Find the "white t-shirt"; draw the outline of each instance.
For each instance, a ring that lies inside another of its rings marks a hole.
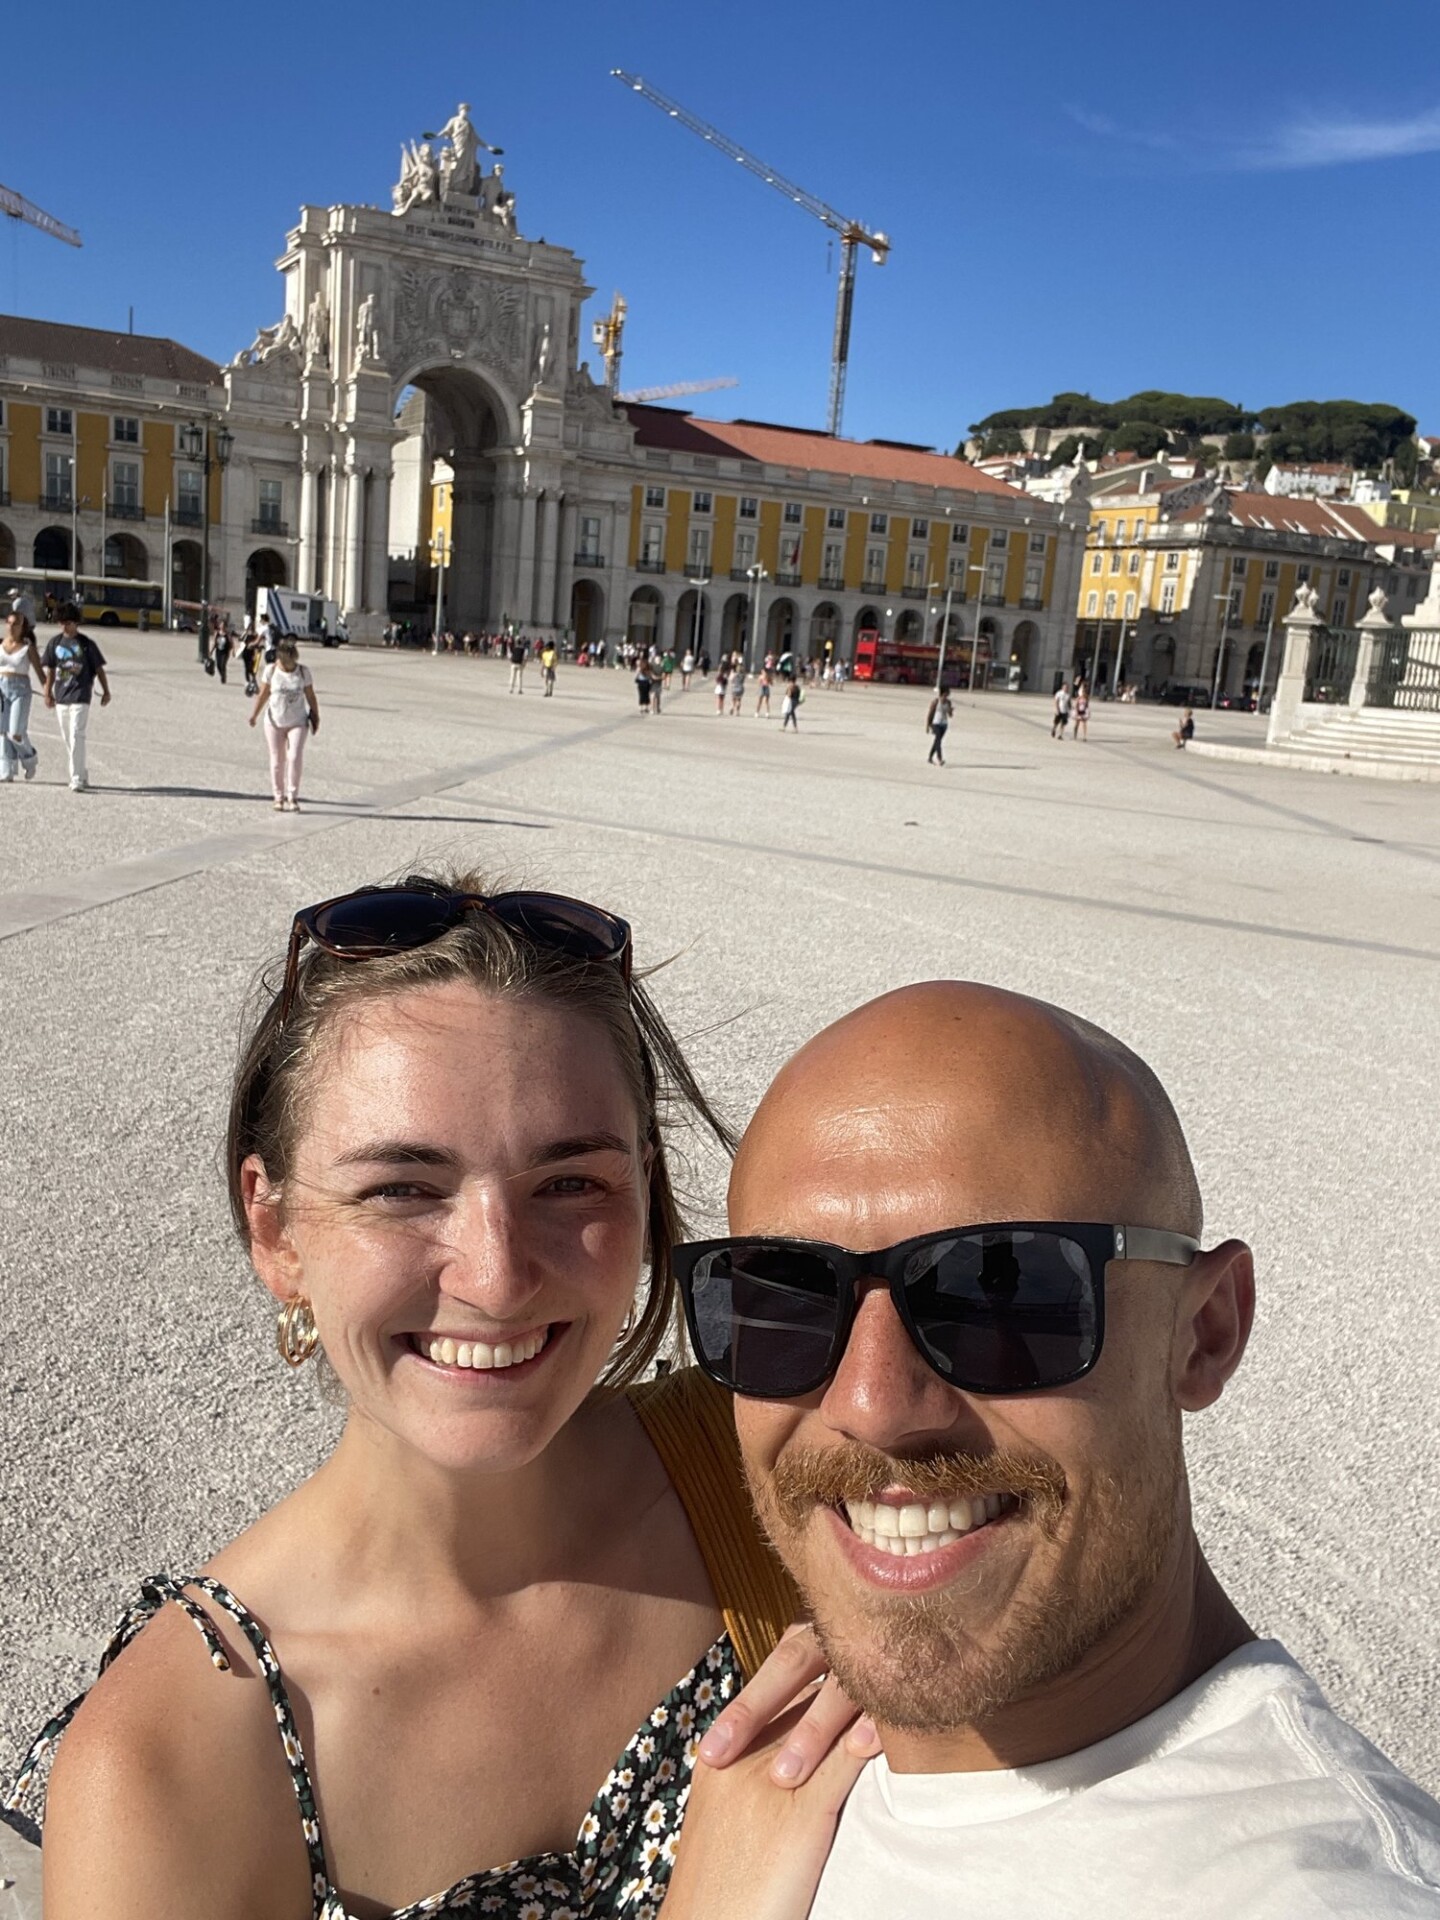
[[[1093,1747],[1048,1763],[1014,1771],[921,1775],[892,1773],[882,1757],[868,1765],[848,1800],[810,1920],[1191,1920],[1381,1920],[1440,1915],[1440,1806],[1329,1708],[1319,1689],[1278,1643],[1268,1640],[1243,1647],[1158,1711]]]
[[[305,725],[308,718],[308,705],[304,691],[313,684],[311,671],[302,664],[293,669],[286,670],[276,661],[263,667],[260,682],[271,689],[264,713],[271,724],[283,728]]]

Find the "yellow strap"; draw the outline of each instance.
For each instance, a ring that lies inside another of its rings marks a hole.
[[[802,1616],[798,1593],[759,1531],[744,1484],[731,1397],[692,1366],[631,1387],[627,1394],[681,1499],[705,1562],[717,1603],[747,1679],[752,1675],[790,1624]]]

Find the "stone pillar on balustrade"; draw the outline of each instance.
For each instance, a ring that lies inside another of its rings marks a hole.
[[[1297,591],[1294,604],[1284,623],[1284,648],[1281,668],[1269,714],[1267,745],[1277,744],[1295,731],[1303,704],[1313,637],[1325,624],[1318,610],[1318,594],[1310,584],[1303,584]]]
[[[1393,630],[1383,588],[1376,586],[1370,592],[1368,609],[1358,624],[1358,644],[1353,675],[1348,697],[1348,706],[1353,712],[1368,704],[1377,658],[1383,658],[1383,644]]]

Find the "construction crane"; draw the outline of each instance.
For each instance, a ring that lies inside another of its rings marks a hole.
[[[617,68],[610,71],[618,80],[740,164],[839,235],[841,258],[832,353],[827,431],[838,437],[842,420],[853,306],[856,248],[868,246],[876,266],[884,264],[892,244],[884,233],[869,231],[862,223],[846,218],[816,196],[800,188],[733,141],[639,78]]]
[[[25,223],[67,244],[79,248],[83,244],[78,232],[38,207],[10,188],[0,185],[0,211],[11,218]]]
[[[728,376],[695,381],[682,382],[627,391],[617,394],[616,398],[622,402],[643,403],[737,387],[740,383],[736,377]]]

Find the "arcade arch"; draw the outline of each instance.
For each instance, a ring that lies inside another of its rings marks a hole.
[[[825,601],[817,604],[811,613],[809,627],[809,654],[821,658],[832,657],[839,640],[840,622],[839,608],[833,602]]]
[[[144,581],[149,579],[149,555],[145,544],[136,536],[127,532],[117,532],[109,535],[105,541],[103,553],[103,570],[106,577]]]
[[[245,576],[245,604],[247,613],[254,612],[258,593],[268,588],[288,586],[287,570],[284,557],[274,549],[262,548],[251,553],[247,560]]]
[[[51,526],[42,529],[34,538],[32,566],[43,571],[68,572],[71,568],[71,533],[65,527]],[[83,568],[83,543],[77,541],[75,566],[77,571]]]
[[[173,541],[171,556],[171,585],[172,599],[198,605],[201,596],[202,576],[201,548],[198,542],[186,539]]]
[[[765,652],[777,655],[794,649],[798,621],[796,606],[792,600],[782,597],[773,601],[768,610],[765,629],[766,641]]]
[[[1027,689],[1032,683],[1032,676],[1038,654],[1039,630],[1035,622],[1026,620],[1018,623],[1012,636],[1010,650],[1010,664],[1014,677],[1018,677],[1018,690]]]
[[[853,659],[855,641],[861,633],[868,631],[880,631],[883,626],[879,609],[873,605],[864,605],[856,615],[852,630],[852,643],[851,654]]]
[[[646,584],[634,590],[630,596],[626,632],[627,641],[631,644],[649,646],[657,643],[663,609],[662,597],[658,589]]]
[[[13,534],[7,526],[0,524],[0,567],[11,568],[16,564],[16,548]]]
[[[686,650],[693,650],[697,659],[709,644],[712,624],[712,612],[708,595],[691,587],[681,594],[676,607],[673,635],[673,651],[682,658]]]
[[[744,651],[748,634],[749,607],[747,597],[737,593],[729,596],[724,605],[721,616],[719,650],[720,654],[727,655]]]
[[[594,579],[582,578],[574,581],[571,594],[569,625],[576,652],[587,650],[601,642],[604,634],[604,596],[602,587]]]

